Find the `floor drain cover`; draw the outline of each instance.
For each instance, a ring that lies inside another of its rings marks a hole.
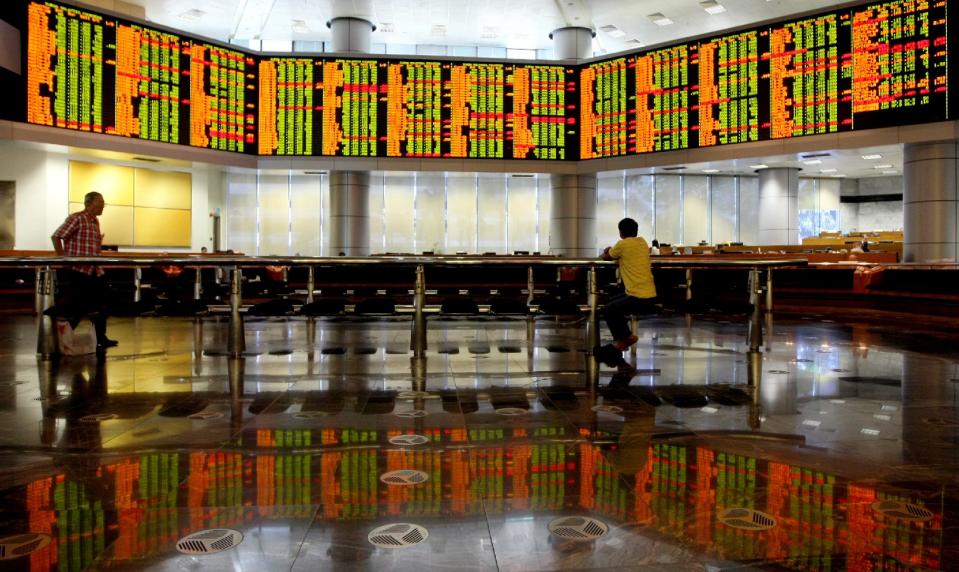
[[[776,520],[770,515],[753,509],[736,507],[726,509],[720,513],[718,518],[721,523],[736,529],[761,531],[770,529],[776,526]]]
[[[219,412],[211,411],[202,411],[189,415],[188,418],[194,420],[211,420],[218,419],[223,417],[223,413]]]
[[[418,391],[402,391],[397,396],[398,399],[411,399],[426,398],[430,395],[428,392]]]
[[[46,547],[51,541],[50,535],[39,533],[26,533],[18,535],[0,538],[0,560],[10,560],[31,554]]]
[[[568,540],[583,541],[591,541],[604,535],[609,531],[609,527],[604,522],[588,517],[563,517],[552,520],[547,527],[552,535],[558,537]]]
[[[401,411],[395,413],[394,415],[398,417],[405,418],[421,418],[428,415],[427,411],[416,409],[413,410]]]
[[[112,413],[98,413],[84,416],[80,418],[80,422],[85,423],[96,423],[109,420],[116,419],[118,416]]]
[[[422,471],[407,469],[402,470],[390,471],[381,475],[380,480],[385,483],[390,485],[405,486],[411,486],[420,484],[429,480],[428,474]]]
[[[404,434],[389,438],[389,442],[394,445],[409,446],[421,445],[429,442],[429,438],[423,435],[411,434]]]
[[[506,407],[495,410],[495,412],[500,415],[507,416],[519,416],[528,414],[528,410],[526,409],[511,407]]]
[[[593,412],[598,412],[616,414],[621,414],[623,410],[622,407],[611,405],[598,405],[591,408]]]
[[[871,505],[873,510],[887,517],[908,521],[918,521],[922,522],[930,520],[934,517],[934,513],[923,507],[918,505],[899,501],[886,500],[876,502]]]
[[[243,541],[243,535],[240,531],[229,529],[209,529],[196,532],[182,538],[177,542],[176,547],[180,553],[193,555],[217,553],[231,548]]]
[[[407,523],[399,523],[395,524],[385,525],[372,530],[368,535],[368,541],[376,547],[390,549],[403,548],[419,544],[427,540],[429,534],[427,529],[419,525]]]
[[[323,411],[301,411],[294,414],[294,417],[300,419],[313,419],[326,417],[330,416],[330,413]]]

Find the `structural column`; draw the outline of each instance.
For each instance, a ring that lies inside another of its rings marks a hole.
[[[563,175],[553,174],[551,178],[551,203],[549,253],[563,256],[591,258],[597,256],[595,227],[597,200],[597,178],[595,174],[577,175]],[[549,36],[553,41],[553,50],[555,59],[578,61],[592,57],[592,41],[595,34],[591,29],[583,27],[565,27],[553,31]]]
[[[358,171],[330,171],[330,203],[331,211],[328,235],[329,254],[335,256],[342,253],[348,256],[366,256],[370,254],[369,219],[369,173]],[[327,22],[332,34],[332,47],[334,52],[368,53],[371,45],[371,35],[375,28],[372,23],[364,19],[351,17],[337,17]]]
[[[758,171],[759,179],[759,217],[757,231],[757,240],[759,245],[782,245],[799,244],[798,189],[798,168],[766,168]]]
[[[959,194],[956,189],[959,182],[959,141],[906,144],[904,150],[904,184],[903,207],[904,232],[903,261],[908,262],[928,262],[946,259],[956,260],[959,255]]]

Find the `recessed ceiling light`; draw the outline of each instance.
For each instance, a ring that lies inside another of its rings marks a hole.
[[[605,25],[598,28],[603,32],[612,37],[622,37],[626,35],[625,33],[614,25]]]
[[[636,40],[635,38],[624,41],[624,45],[625,44],[632,46],[643,46],[642,42],[637,39]]]
[[[708,13],[712,15],[722,13],[726,11],[725,7],[720,4],[715,0],[705,0],[700,2],[700,6]]]
[[[671,19],[667,17],[662,13],[655,13],[647,15],[651,21],[657,25],[662,26],[666,26],[670,25],[674,23]]]
[[[499,31],[497,27],[489,26],[483,26],[481,33],[481,39],[494,39],[498,37]]]
[[[898,171],[894,170],[887,170],[882,172],[885,175],[894,175],[898,174]]]
[[[878,164],[873,166],[874,169],[892,169],[894,165],[890,164]]]
[[[824,173],[833,173],[837,172],[837,169],[833,168],[829,168],[831,169],[823,169],[819,172]]]
[[[822,160],[816,159],[812,159],[814,160],[809,160],[803,161],[804,164],[809,165],[815,165],[822,164]]]
[[[377,31],[381,33],[394,33],[394,24],[390,22],[381,23],[378,25]]]
[[[702,173],[716,173],[720,171],[717,169],[703,169]]]
[[[206,12],[202,10],[194,8],[186,11],[179,14],[178,17],[183,20],[193,21],[197,20],[206,14]]]
[[[447,29],[445,25],[433,25],[431,31],[431,35],[435,37],[446,37]]]
[[[768,168],[768,165],[764,164],[757,164],[753,165],[750,165],[750,169],[756,169],[756,170],[760,169],[764,169]]]
[[[293,20],[291,27],[294,33],[305,34],[310,32],[310,29],[304,20]]]
[[[863,160],[877,160],[882,158],[882,154],[868,154],[866,155],[862,155]]]

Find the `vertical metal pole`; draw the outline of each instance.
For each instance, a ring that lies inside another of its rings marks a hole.
[[[534,291],[535,287],[534,278],[534,271],[532,266],[529,266],[527,272],[527,287],[528,293],[527,302],[527,306],[532,306],[534,299]]]
[[[244,393],[245,358],[228,358],[228,378],[230,395],[231,413],[231,428],[235,431],[242,427],[244,419],[243,413],[244,407],[244,403],[242,398]]]
[[[766,305],[765,312],[772,312],[773,308],[773,273],[772,268],[767,268],[766,285],[766,299],[765,301]]]
[[[36,297],[39,301],[40,309],[37,320],[38,335],[37,346],[37,355],[44,360],[48,360],[59,353],[55,319],[42,313],[54,305],[55,277],[55,271],[48,266],[41,269],[39,279],[36,285]]]
[[[138,267],[134,269],[134,302],[141,302],[142,273],[142,268]]]
[[[307,371],[308,375],[312,375],[315,358],[316,319],[312,316],[308,316],[306,323],[307,363]]]
[[[315,278],[315,270],[312,265],[308,267],[307,294],[306,302],[309,304],[314,302]]]
[[[749,288],[749,301],[753,307],[748,329],[749,350],[752,352],[758,352],[762,346],[763,342],[762,325],[762,312],[760,300],[761,290],[761,285],[760,270],[755,268],[750,271],[748,284]]]
[[[747,381],[750,391],[752,399],[749,408],[749,417],[748,422],[751,429],[759,429],[761,424],[761,403],[760,399],[762,370],[762,356],[761,352],[755,351],[749,351],[747,355],[748,370],[747,375]]]
[[[416,272],[414,294],[414,312],[413,329],[411,339],[411,347],[415,357],[424,357],[427,345],[426,342],[426,323],[424,311],[426,291],[424,267],[421,265],[416,266]]]
[[[692,298],[692,269],[687,269],[685,272],[686,284],[686,288],[685,297],[686,301],[690,301]]]
[[[41,288],[42,273],[41,268],[37,267],[35,270],[35,314],[39,317],[44,309],[43,307],[42,286]]]
[[[195,277],[194,290],[193,294],[194,300],[199,301],[202,296],[202,271],[200,267],[195,268]]]
[[[595,267],[590,267],[587,276],[587,285],[589,314],[587,328],[587,347],[590,351],[599,344],[600,337],[598,327],[598,299],[597,276]]]
[[[229,327],[228,352],[231,357],[241,357],[246,350],[243,319],[240,309],[242,302],[242,274],[241,270],[238,266],[234,266],[231,287],[230,305],[231,311]]]

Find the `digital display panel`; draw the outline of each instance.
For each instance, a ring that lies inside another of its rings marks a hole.
[[[259,64],[259,127],[258,150],[261,155],[310,155],[364,157],[537,159],[561,160],[575,158],[577,89],[575,69],[559,66],[518,64],[340,58],[263,57]]]
[[[26,121],[35,124],[227,151],[245,152],[254,148],[256,119],[255,94],[255,58],[245,53],[68,6],[52,3],[30,3],[28,7],[27,82]]]
[[[586,64],[579,71],[581,132],[580,159],[587,159],[722,145],[954,119],[954,104],[948,96],[950,38],[948,32],[948,4],[946,0],[895,0],[869,4]]]
[[[252,54],[53,2],[26,2],[24,56],[26,97],[10,106],[31,124],[266,156],[305,156],[578,160],[700,148],[955,119],[956,105],[948,90],[951,71],[948,54],[957,40],[948,34],[948,0],[889,0],[854,6],[576,65],[487,61],[478,62],[366,56]]]

